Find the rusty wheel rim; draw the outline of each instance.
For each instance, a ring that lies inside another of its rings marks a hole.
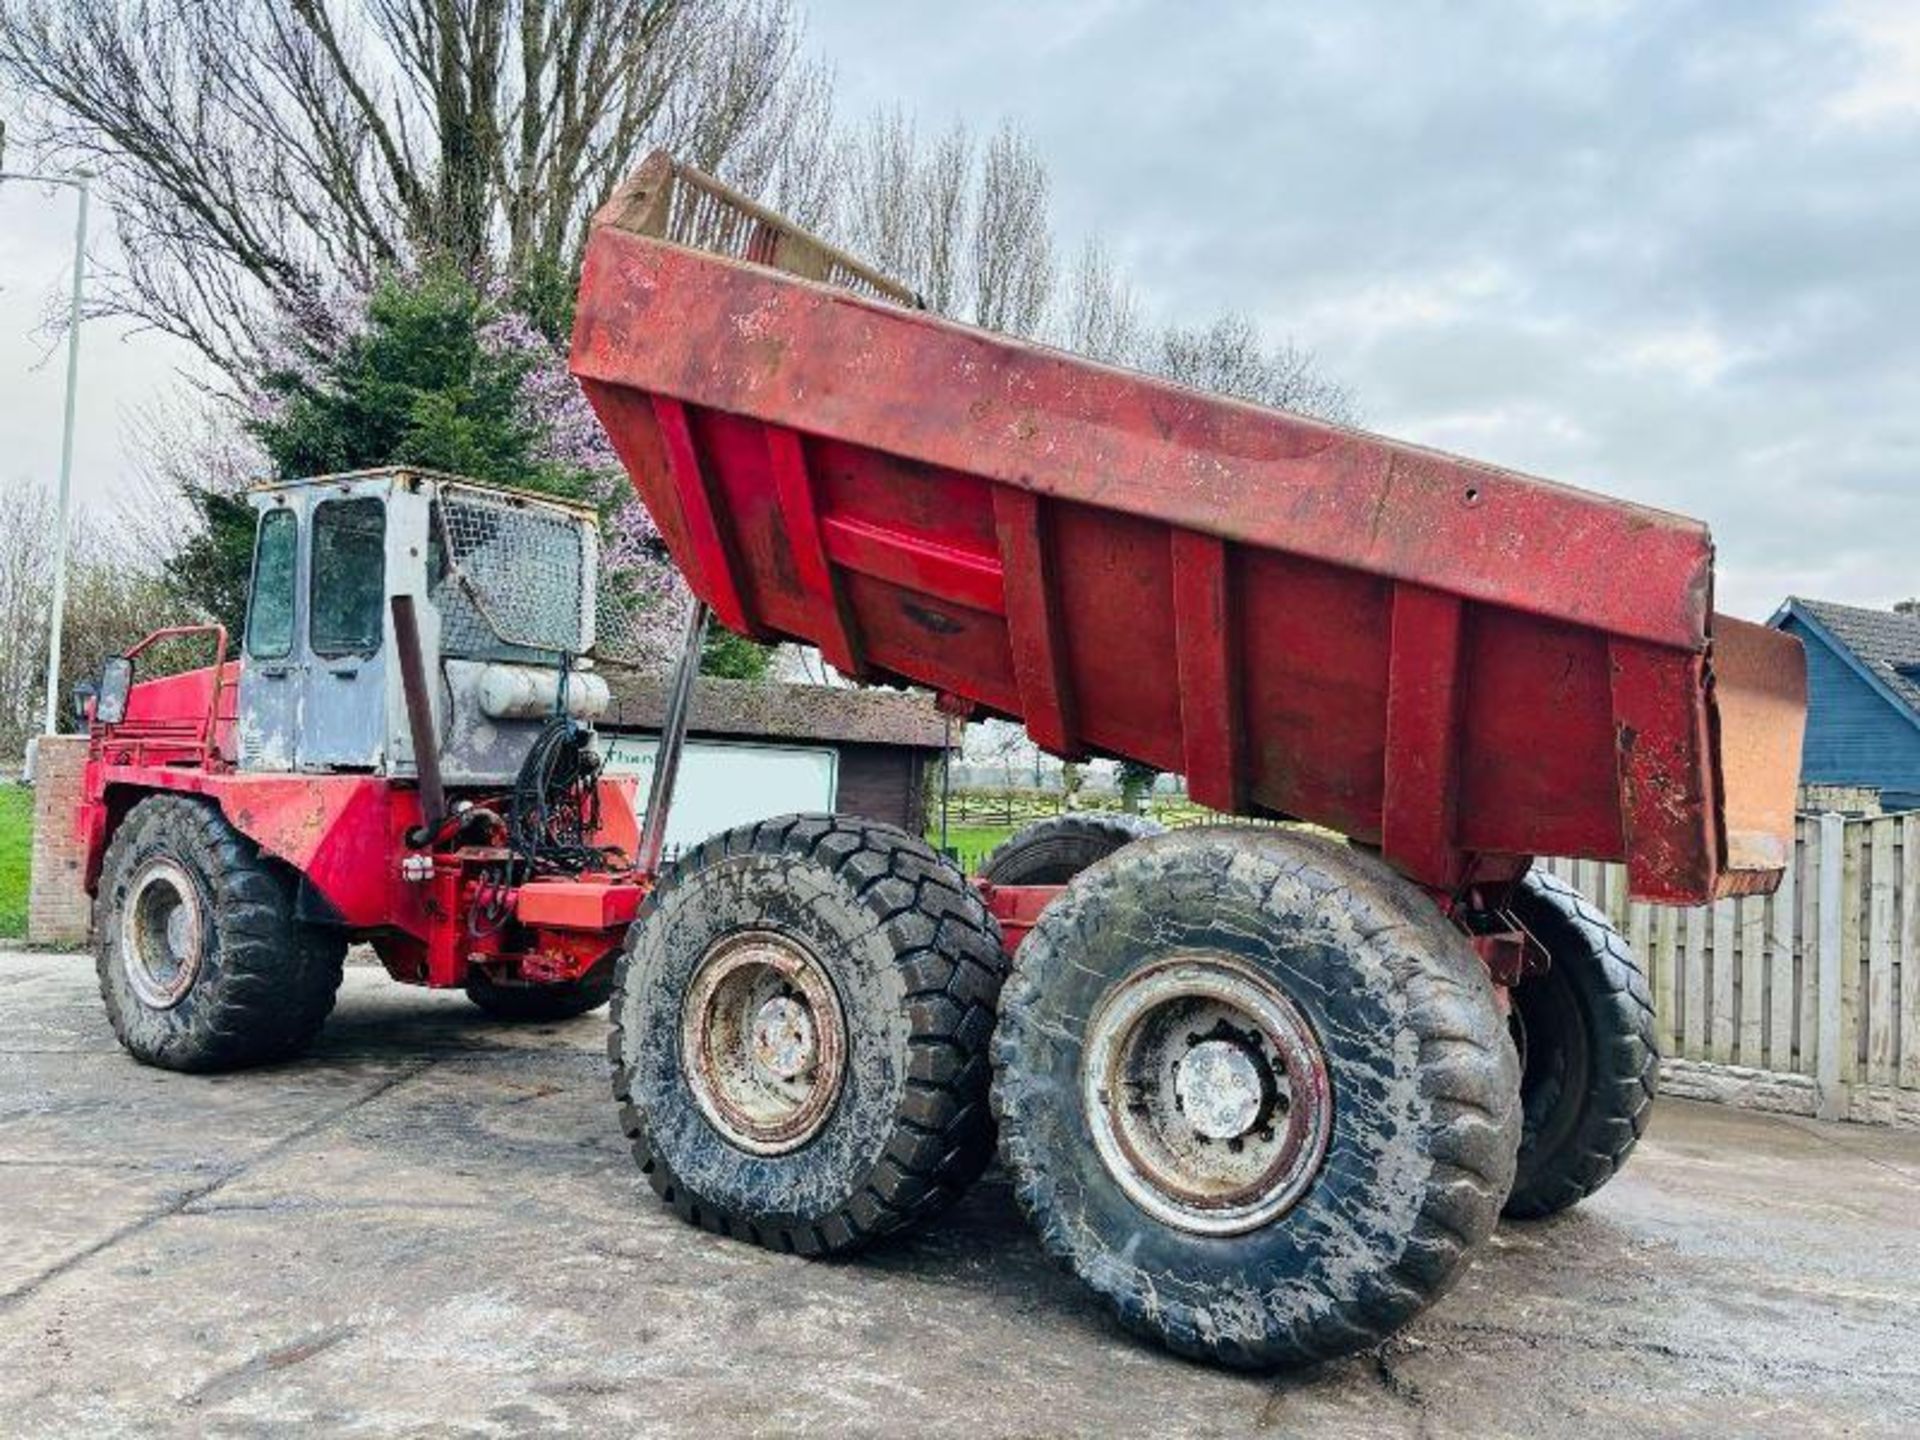
[[[776,1155],[799,1149],[815,1137],[828,1120],[843,1083],[847,1051],[845,1020],[836,991],[815,957],[791,938],[765,930],[730,935],[710,948],[697,967],[681,1017],[682,1068],[701,1113],[729,1144],[753,1154]]]
[[[179,1004],[191,989],[201,969],[205,929],[196,885],[183,866],[167,858],[150,859],[136,874],[121,914],[121,963],[130,987],[143,1006],[156,1010],[168,1010]]]
[[[1126,977],[1108,993],[1090,1021],[1082,1068],[1083,1098],[1096,1153],[1132,1202],[1157,1219],[1186,1232],[1209,1235],[1241,1234],[1278,1220],[1313,1186],[1325,1157],[1333,1122],[1332,1091],[1326,1057],[1306,1016],[1277,985],[1227,956],[1183,955]]]

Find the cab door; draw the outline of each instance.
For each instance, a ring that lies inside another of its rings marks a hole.
[[[300,550],[300,515],[295,507],[280,502],[264,510],[259,519],[247,611],[238,702],[239,767],[246,771],[291,771],[295,765],[302,696],[303,661],[298,644]]]
[[[379,770],[384,766],[387,729],[385,694],[387,504],[384,494],[360,494],[321,499],[311,509],[306,614],[306,659],[296,762],[301,770]]]

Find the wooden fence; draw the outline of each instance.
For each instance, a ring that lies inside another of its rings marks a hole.
[[[1624,868],[1592,862],[1552,861],[1549,867],[1601,905],[1641,958],[1652,988],[1669,1090],[1837,1118],[1920,1125],[1920,814],[1851,821],[1831,814],[1799,819],[1794,863],[1776,894],[1683,911],[1627,902]]]
[[[948,801],[950,823],[955,826],[977,826],[1015,828],[1061,813],[1066,803],[1061,793],[1032,789],[968,789],[954,789]]]

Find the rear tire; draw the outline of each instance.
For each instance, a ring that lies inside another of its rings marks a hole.
[[[1005,993],[995,1043],[995,1107],[1017,1196],[1048,1252],[1092,1287],[1125,1325],[1188,1355],[1251,1369],[1316,1361],[1374,1345],[1443,1293],[1494,1226],[1512,1176],[1518,1134],[1517,1065],[1483,965],[1425,898],[1377,860],[1317,836],[1283,830],[1186,830],[1135,845],[1083,873],[1045,913],[1022,947]]]
[[[216,1071],[270,1062],[297,1054],[309,1045],[330,1013],[342,975],[345,939],[334,931],[300,923],[293,917],[292,884],[210,803],[177,795],[155,795],[138,802],[118,828],[105,854],[95,913],[97,972],[110,1023],[124,1047],[142,1063],[181,1071]]]
[[[830,816],[786,816],[712,837],[664,873],[629,933],[612,1000],[613,1088],[636,1161],[657,1193],[688,1222],[772,1248],[814,1255],[848,1250],[936,1213],[975,1180],[992,1154],[988,1044],[1006,964],[996,927],[971,885],[923,843],[889,826]]]
[[[498,981],[477,969],[470,971],[464,988],[469,1000],[488,1015],[499,1020],[532,1022],[565,1020],[583,1015],[606,1004],[612,994],[617,960],[610,954],[573,982],[539,984]]]
[[[981,879],[997,885],[1064,885],[1083,870],[1137,840],[1164,833],[1165,827],[1145,817],[1111,812],[1077,812],[1046,818],[1024,827],[990,854],[978,872]]]
[[[1547,971],[1522,981],[1513,998],[1525,1056],[1521,1085],[1523,1131],[1514,1186],[1503,1213],[1514,1219],[1543,1218],[1570,1207],[1603,1187],[1623,1167],[1650,1119],[1658,1078],[1657,1032],[1649,987],[1630,948],[1604,915],[1566,882],[1535,869],[1514,888],[1507,907],[1551,957]]]

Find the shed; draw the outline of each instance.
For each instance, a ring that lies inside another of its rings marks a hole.
[[[1878,809],[1890,812],[1920,807],[1920,615],[1790,597],[1768,623],[1801,639],[1807,651],[1809,701],[1801,780],[1803,787],[1876,792]]]
[[[696,685],[687,755],[676,791],[675,817],[687,806],[686,821],[669,829],[669,843],[679,844],[716,829],[796,808],[823,808],[893,824],[917,835],[925,830],[927,775],[947,744],[948,724],[927,694],[909,691],[731,681],[703,677]],[[651,742],[663,725],[669,684],[664,678],[611,675],[612,705],[596,727],[611,739],[612,755],[637,755],[636,769],[651,763]],[[824,778],[807,761],[824,753],[833,759]]]

